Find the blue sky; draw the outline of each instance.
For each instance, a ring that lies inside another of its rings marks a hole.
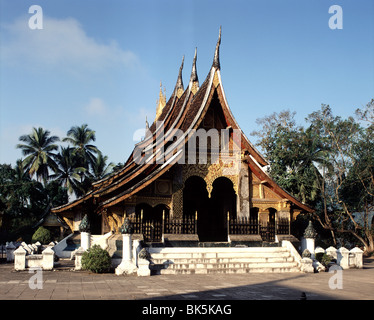
[[[237,1],[207,0],[203,1],[99,0],[81,1],[59,0],[0,0],[0,163],[12,163],[22,157],[21,151],[15,148],[20,135],[30,133],[32,127],[42,127],[63,138],[70,127],[85,123],[96,132],[96,146],[115,163],[125,161],[133,149],[133,135],[136,130],[145,126],[145,116],[150,122],[154,119],[160,79],[168,97],[172,93],[183,54],[185,58],[183,74],[184,85],[188,83],[194,51],[197,46],[197,68],[200,84],[204,80],[211,66],[219,28],[222,24],[222,40],[220,54],[222,79],[228,102],[240,126],[250,140],[255,141],[249,134],[257,128],[256,119],[287,109],[297,112],[296,118],[301,125],[308,114],[319,109],[322,103],[330,105],[336,115],[349,116],[354,114],[354,110],[367,104],[374,96],[374,0],[287,0]],[[28,23],[32,15],[28,13],[30,5],[39,5],[43,10],[43,30],[30,30]],[[328,23],[332,15],[328,12],[330,5],[339,5],[343,11],[343,29],[330,29]]]

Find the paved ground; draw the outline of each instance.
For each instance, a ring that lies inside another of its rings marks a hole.
[[[363,269],[350,269],[342,272],[342,283],[335,281],[338,275],[337,273],[331,273],[305,274],[301,273],[241,274],[184,275],[160,275],[148,277],[126,276],[117,276],[113,274],[95,274],[84,271],[78,272],[66,271],[45,271],[38,274],[26,271],[15,272],[12,264],[0,264],[0,300],[7,300],[34,299],[41,300],[90,300],[94,299],[109,300],[238,300],[299,300],[303,291],[306,293],[307,300],[347,299],[354,300],[374,300],[374,258],[365,260]],[[342,288],[331,289],[328,283],[337,285],[342,284]]]

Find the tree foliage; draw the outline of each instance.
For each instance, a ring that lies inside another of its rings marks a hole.
[[[111,173],[114,164],[108,162],[108,157],[103,155],[97,147],[91,144],[95,139],[95,132],[85,124],[81,126],[73,126],[67,133],[67,137],[61,141],[71,144],[66,147],[57,144],[61,139],[56,136],[51,136],[50,131],[40,128],[33,128],[30,134],[22,135],[19,139],[21,143],[17,145],[25,157],[23,160],[18,160],[15,166],[4,164],[0,165],[0,237],[6,241],[15,240],[20,237],[30,238],[34,232],[32,228],[50,208],[67,203],[69,199],[68,194],[80,197],[90,190],[93,182],[102,179]]]
[[[49,244],[52,240],[52,236],[51,232],[47,229],[41,226],[35,231],[35,232],[32,236],[32,243],[39,242],[42,244]]]
[[[49,174],[49,169],[55,169],[56,165],[54,161],[54,153],[52,153],[58,149],[58,145],[54,143],[60,140],[57,136],[51,136],[49,131],[40,127],[38,128],[33,128],[31,134],[26,135],[22,135],[19,140],[25,143],[19,145],[18,143],[17,148],[21,148],[23,155],[27,157],[23,160],[23,164],[25,168],[29,173],[31,178],[35,174],[38,180],[42,181],[45,183],[48,178]]]
[[[82,258],[82,267],[84,270],[88,270],[97,273],[102,273],[109,272],[111,268],[111,258],[106,250],[102,249],[99,245],[93,245],[92,247],[83,253]]]
[[[279,185],[303,202],[313,206],[316,210],[314,218],[318,220],[323,228],[330,231],[332,240],[335,245],[340,241],[358,242],[369,252],[374,252],[373,229],[369,220],[370,213],[374,211],[374,99],[365,108],[356,110],[356,118],[350,117],[345,119],[334,115],[329,105],[322,105],[321,109],[310,114],[307,118],[308,127],[297,126],[294,118],[295,114],[288,111],[274,114],[256,121],[263,128],[252,134],[259,137],[258,145],[262,148],[270,164],[269,174],[276,180]],[[362,223],[358,222],[357,216],[360,216]]]

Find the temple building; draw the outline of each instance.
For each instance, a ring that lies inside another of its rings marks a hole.
[[[83,197],[59,207],[53,208],[52,212],[60,216],[73,232],[77,231],[82,218],[87,215],[90,221],[92,234],[118,233],[125,217],[129,218],[137,235],[147,243],[158,243],[166,246],[175,243],[188,242],[193,245],[207,242],[246,243],[272,242],[292,237],[290,225],[301,212],[313,212],[312,208],[304,204],[280,187],[266,172],[267,161],[252,144],[240,128],[227,102],[220,71],[220,59],[221,29],[210,70],[202,83],[198,78],[196,65],[197,55],[196,49],[188,85],[184,86],[182,75],[184,57],[182,61],[174,90],[168,100],[160,87],[155,120],[150,124],[146,123],[146,133],[144,139],[136,144],[124,167],[110,176],[93,184],[93,189]]]

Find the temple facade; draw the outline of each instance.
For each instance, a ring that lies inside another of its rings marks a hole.
[[[133,224],[134,234],[146,242],[168,244],[186,242],[194,243],[211,242],[273,242],[292,237],[290,225],[297,215],[303,212],[313,212],[313,209],[302,203],[275,183],[264,168],[269,164],[241,130],[228,105],[221,78],[219,53],[221,40],[221,29],[211,67],[203,83],[199,83],[196,66],[197,53],[196,49],[188,84],[185,89],[182,77],[184,58],[181,65],[174,90],[168,101],[161,89],[156,112],[156,117],[151,125],[147,121],[145,138],[135,146],[124,167],[110,176],[93,184],[92,190],[84,196],[70,203],[52,209],[53,213],[59,215],[73,232],[77,231],[82,218],[87,215],[90,221],[92,234],[118,233],[126,216]]]

